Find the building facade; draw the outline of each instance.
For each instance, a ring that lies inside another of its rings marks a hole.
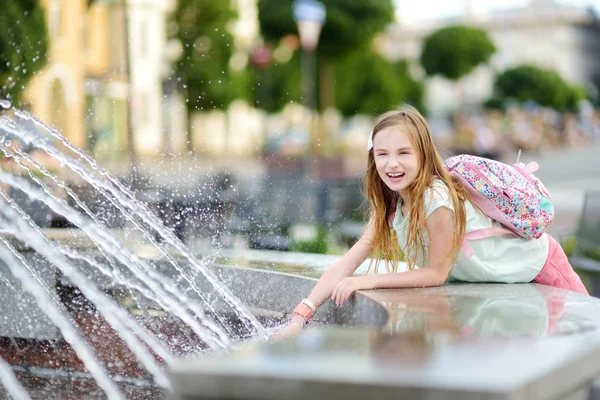
[[[161,110],[163,95],[162,89],[165,69],[164,49],[166,44],[165,23],[168,13],[172,12],[176,4],[175,0],[40,0],[46,10],[49,40],[48,60],[46,66],[31,82],[25,94],[25,101],[29,103],[32,113],[62,133],[75,145],[89,152],[101,161],[126,162],[131,155],[149,155],[163,150],[163,124]]]
[[[47,56],[48,60],[45,69],[33,79],[24,95],[24,100],[30,104],[32,113],[52,127],[60,131],[74,144],[79,147],[86,147],[86,138],[84,134],[85,102],[84,86],[85,74],[85,60],[81,56],[84,46],[84,40],[81,34],[84,26],[83,18],[87,8],[87,0],[70,0],[67,8],[65,0],[42,0],[41,4],[46,9],[48,33],[50,39]]]
[[[143,156],[164,152],[166,145],[166,136],[163,121],[163,108],[165,101],[163,94],[163,82],[169,72],[167,68],[165,51],[167,42],[166,31],[166,22],[168,15],[174,11],[176,4],[174,0],[128,0],[128,24],[129,38],[128,55],[130,63],[129,70],[131,78],[131,114],[134,137],[133,144],[137,153]]]

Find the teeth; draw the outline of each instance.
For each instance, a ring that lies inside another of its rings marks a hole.
[[[393,177],[400,177],[404,175],[403,173],[388,173],[388,176]]]

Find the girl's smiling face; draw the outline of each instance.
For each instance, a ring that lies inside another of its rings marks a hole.
[[[373,141],[373,154],[377,171],[380,178],[390,189],[400,194],[405,201],[408,201],[406,190],[413,181],[417,178],[419,170],[419,162],[417,152],[410,139],[401,126],[396,125],[383,128],[375,134]]]

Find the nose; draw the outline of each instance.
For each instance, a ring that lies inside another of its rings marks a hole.
[[[400,165],[400,158],[397,156],[391,156],[389,160],[389,161],[388,165],[391,167],[396,167]]]

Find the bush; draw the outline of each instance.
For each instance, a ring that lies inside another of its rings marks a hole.
[[[320,225],[317,228],[317,232],[316,236],[314,240],[306,241],[298,241],[294,242],[292,246],[292,250],[299,252],[306,253],[327,254],[329,249],[328,242],[328,238],[326,226]]]
[[[593,285],[593,280],[600,278],[600,273],[592,271],[586,270],[578,269],[576,265],[573,265],[574,270],[580,277],[584,285],[588,291],[592,295],[598,295],[598,293],[593,293],[594,290]],[[563,240],[561,244],[565,253],[568,257],[572,257],[576,244],[576,236],[573,235],[568,237]],[[595,251],[590,254],[585,254],[585,256],[600,262],[600,246]]]
[[[506,70],[497,76],[494,87],[495,91],[495,98],[502,99],[512,99],[522,102],[533,101],[541,106],[550,107],[560,111],[572,111],[577,109],[579,101],[583,100],[586,96],[585,90],[575,85],[571,85],[567,82],[555,71],[530,65],[523,65]]]

